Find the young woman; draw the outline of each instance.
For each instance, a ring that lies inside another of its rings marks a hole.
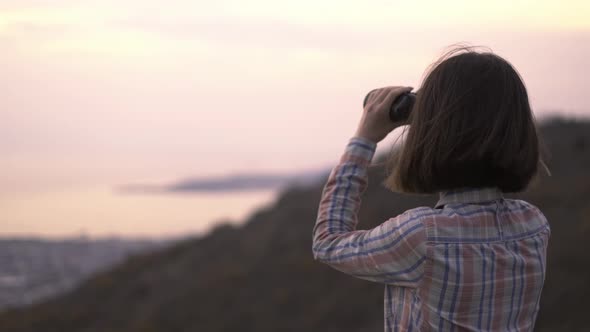
[[[383,88],[370,95],[355,135],[349,142],[339,164],[332,171],[323,192],[313,236],[313,254],[316,259],[354,277],[385,284],[384,301],[385,331],[533,331],[545,275],[546,252],[550,231],[548,222],[539,209],[524,201],[504,198],[503,193],[523,191],[534,176],[540,163],[537,133],[525,86],[515,69],[504,59],[491,53],[462,49],[440,59],[424,80],[407,123],[391,123],[387,111],[397,96],[412,89],[408,87]],[[360,197],[367,184],[367,171],[377,145],[392,129],[409,123],[406,139],[399,152],[392,154],[389,175],[384,184],[390,189],[410,193],[439,193],[440,199],[434,207],[419,207],[387,220],[372,230],[356,230]]]

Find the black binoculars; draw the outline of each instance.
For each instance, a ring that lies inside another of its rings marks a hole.
[[[416,94],[411,92],[407,92],[400,95],[395,99],[390,107],[389,114],[391,121],[396,122],[403,121],[407,120],[415,103],[416,99]],[[371,93],[380,89],[374,89],[369,92],[365,97],[363,104],[363,108],[365,106],[369,96]]]

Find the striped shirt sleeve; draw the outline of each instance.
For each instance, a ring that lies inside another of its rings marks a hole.
[[[313,252],[315,259],[352,276],[371,281],[410,287],[415,287],[423,274],[423,263],[425,259],[426,237],[419,210],[410,210],[386,221],[377,227],[370,230],[356,230],[358,222],[357,217],[361,202],[361,195],[366,188],[368,180],[368,169],[376,148],[376,143],[355,136],[349,142],[339,164],[332,171],[324,188],[313,233]]]

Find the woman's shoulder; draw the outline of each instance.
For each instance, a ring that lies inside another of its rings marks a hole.
[[[515,220],[524,220],[527,224],[531,225],[536,225],[538,229],[546,228],[547,231],[550,231],[550,225],[548,220],[540,208],[533,204],[527,201],[520,199],[504,199],[504,213],[514,214],[516,216]]]
[[[505,211],[513,211],[517,212],[524,211],[538,214],[540,216],[546,219],[543,213],[540,208],[533,204],[527,201],[520,199],[504,199]]]

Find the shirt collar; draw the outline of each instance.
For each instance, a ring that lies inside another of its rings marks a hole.
[[[441,192],[439,194],[439,199],[434,208],[442,208],[445,204],[462,203],[478,203],[482,202],[491,201],[503,198],[503,193],[497,188],[494,187],[490,188],[465,188]]]

